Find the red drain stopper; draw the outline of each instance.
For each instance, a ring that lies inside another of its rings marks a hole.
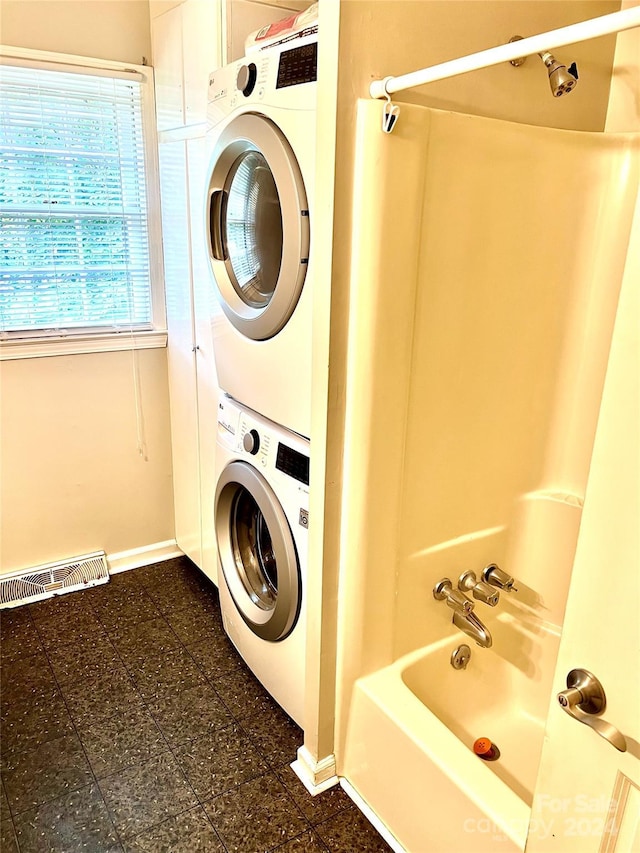
[[[476,740],[473,745],[473,750],[475,754],[482,758],[491,758],[496,754],[491,740],[483,737]]]

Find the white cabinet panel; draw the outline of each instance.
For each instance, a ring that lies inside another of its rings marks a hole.
[[[155,81],[157,124],[159,131],[169,130],[184,125],[183,89],[182,12],[182,6],[177,6],[151,21]]]
[[[162,131],[159,162],[161,175],[168,335],[169,382],[170,386],[176,538],[183,551],[213,580],[217,580],[217,557],[213,519],[218,390],[211,334],[213,317],[220,313],[211,284],[206,254],[204,200],[205,170],[208,163],[207,142],[205,136],[208,74],[221,63],[221,4],[215,0],[187,0],[152,20],[156,72],[159,127]]]
[[[158,130],[166,132],[187,126],[206,124],[208,74],[220,65],[222,50],[221,21],[222,15],[220,2],[213,0],[187,0],[152,20],[153,60],[155,68]]]
[[[215,488],[215,448],[217,424],[218,387],[213,348],[213,328],[215,323],[220,321],[222,314],[212,283],[206,250],[205,220],[205,181],[211,144],[205,136],[187,141],[188,162],[194,321],[197,348],[196,356],[199,445],[200,490],[202,553],[201,569],[215,581],[217,577],[217,554],[213,519]]]
[[[198,426],[196,401],[197,389],[192,302],[192,284],[188,217],[189,203],[187,184],[186,145],[181,140],[160,145],[159,153],[165,268],[165,279],[168,334],[168,360],[172,445],[176,539],[180,547],[198,566],[202,562],[200,514]]]
[[[206,122],[208,77],[209,73],[220,66],[222,49],[221,20],[221,4],[210,0],[187,0],[182,7],[182,30],[184,85],[184,121],[187,126]]]

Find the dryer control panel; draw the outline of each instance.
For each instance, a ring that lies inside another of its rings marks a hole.
[[[314,110],[316,105],[315,85],[317,80],[317,35],[296,39],[281,45],[253,53],[211,73],[208,82],[208,123],[211,128],[235,110],[255,104],[294,110]]]
[[[312,43],[284,50],[280,55],[276,85],[276,89],[317,81],[317,41]]]

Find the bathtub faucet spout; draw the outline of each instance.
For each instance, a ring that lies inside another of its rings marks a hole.
[[[472,611],[462,611],[456,610],[453,615],[453,624],[476,642],[480,647],[489,648],[492,646],[492,638],[488,629]]]
[[[474,612],[475,603],[467,598],[463,592],[454,589],[450,579],[444,578],[434,586],[433,595],[436,600],[444,600],[453,611],[453,624],[474,640],[479,645],[485,648],[490,648],[492,644],[492,638],[490,633]]]

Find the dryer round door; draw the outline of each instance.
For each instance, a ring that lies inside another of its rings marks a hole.
[[[300,611],[302,593],[297,549],[284,510],[268,483],[254,467],[242,461],[234,461],[227,465],[219,477],[215,503],[215,523],[220,565],[224,579],[237,609],[245,622],[257,636],[268,641],[282,640],[293,630]]]
[[[296,306],[304,283],[309,258],[309,212],[304,184],[295,155],[282,132],[264,116],[248,112],[232,120],[220,135],[214,149],[207,195],[207,226],[209,258],[223,311],[238,331],[253,340],[265,340],[275,335],[284,327]]]

